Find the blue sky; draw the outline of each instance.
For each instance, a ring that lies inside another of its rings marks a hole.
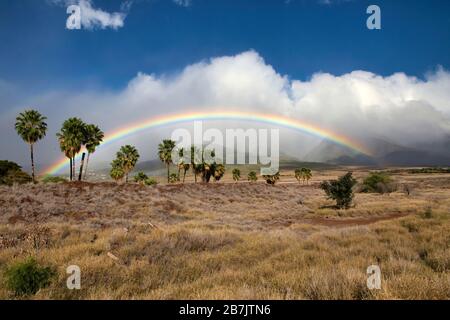
[[[442,0],[420,1],[357,1],[336,0],[327,5],[320,0],[191,0],[189,7],[179,6],[171,0],[136,0],[132,4],[123,27],[118,29],[72,31],[65,29],[66,12],[64,6],[51,4],[49,0],[1,0],[0,5],[0,42],[3,48],[0,52],[0,78],[5,81],[39,90],[49,87],[74,87],[99,86],[113,89],[122,87],[138,72],[171,74],[192,63],[215,56],[232,55],[251,49],[256,51],[280,73],[298,79],[305,79],[315,72],[323,71],[338,75],[360,69],[387,76],[400,71],[420,77],[440,64],[447,70],[450,66],[450,2]],[[377,3],[382,9],[382,31],[370,31],[365,26],[367,5]],[[110,12],[119,11],[122,1],[93,0],[93,6]]]
[[[37,160],[47,164],[61,156],[55,135],[64,120],[73,115],[97,124],[107,133],[132,122],[170,112],[201,111],[223,108],[278,114],[298,119],[370,144],[376,139],[387,140],[397,145],[422,148],[432,146],[438,151],[450,135],[450,0],[404,0],[376,1],[354,0],[64,0],[0,0],[0,145],[0,157],[28,165],[28,150],[12,128],[17,113],[32,106],[48,117],[49,132],[37,149]],[[67,3],[83,3],[97,13],[101,10],[103,28],[84,28],[80,30],[66,30]],[[150,139],[147,132],[117,144],[133,143],[142,151],[143,159],[154,158],[156,141],[169,135],[172,128],[154,130]],[[301,157],[322,140],[316,138],[283,133],[281,148]],[[366,9],[371,3],[381,7],[382,30],[368,30]],[[108,161],[119,145],[112,145],[95,157]],[[121,21],[110,19],[115,12]]]

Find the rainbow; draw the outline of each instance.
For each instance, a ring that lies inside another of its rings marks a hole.
[[[232,120],[251,121],[279,126],[303,132],[327,139],[335,143],[349,148],[359,153],[370,155],[370,151],[357,141],[345,136],[310,123],[279,115],[233,111],[225,111],[217,112],[213,111],[211,112],[193,112],[165,115],[153,117],[142,121],[131,124],[113,131],[106,135],[100,147],[104,146],[145,130],[163,126],[189,122],[197,120]],[[44,174],[49,175],[57,174],[65,167],[69,165],[68,158],[62,158],[46,169]]]

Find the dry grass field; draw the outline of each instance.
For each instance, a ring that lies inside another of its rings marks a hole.
[[[40,264],[56,267],[57,273],[50,286],[27,298],[34,299],[450,299],[450,175],[397,173],[394,177],[397,182],[410,185],[412,190],[410,196],[400,190],[388,195],[356,193],[354,206],[348,210],[336,210],[318,186],[320,181],[337,177],[345,171],[315,172],[310,185],[301,185],[293,180],[293,172],[282,172],[280,183],[272,187],[260,181],[252,184],[246,182],[232,183],[229,177],[220,183],[143,186],[135,184],[87,183],[46,184],[0,187],[0,284],[5,281],[4,271],[11,265],[33,255]],[[366,268],[373,264],[379,265],[382,273],[382,290],[368,290]],[[81,269],[81,290],[68,290],[66,286],[66,267],[77,264]],[[8,299],[15,297],[1,284],[0,298]],[[367,171],[353,168],[356,178],[367,176]]]

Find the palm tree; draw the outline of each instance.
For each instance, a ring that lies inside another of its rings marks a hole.
[[[167,181],[169,184],[170,172],[170,165],[172,162],[172,152],[175,146],[175,142],[171,140],[167,139],[164,139],[158,146],[158,154],[161,161],[166,164],[167,168]]]
[[[137,150],[134,146],[128,145],[127,145],[120,147],[122,148],[118,151],[116,155],[117,165],[121,164],[120,165],[120,166],[124,172],[125,177],[125,181],[128,182],[128,176],[129,172],[133,169],[137,162],[140,156]]]
[[[312,176],[312,172],[311,169],[307,168],[302,168],[302,174],[303,180],[306,180],[307,185]]]
[[[207,150],[203,149],[202,152],[202,163],[198,166],[198,170],[201,172],[202,176],[202,182],[207,183],[209,183],[211,176],[214,176],[215,170],[217,163],[215,162],[211,163],[207,163],[205,160],[205,154],[209,154],[209,158],[211,159],[215,158],[215,150]]]
[[[235,182],[239,181],[240,177],[240,173],[241,174],[239,169],[235,168],[236,169],[233,169],[232,173],[233,179]]]
[[[110,175],[116,182],[124,178],[125,172],[123,169],[121,161],[118,159],[116,159],[112,161],[111,165],[112,167],[110,171]]]
[[[84,174],[84,179],[86,180],[87,173],[88,169],[88,165],[90,157],[90,155],[94,153],[96,149],[101,143],[103,141],[104,135],[103,131],[97,126],[92,124],[86,125],[85,135],[86,134],[84,143],[86,148],[88,152]]]
[[[33,148],[35,143],[43,138],[46,134],[47,128],[47,124],[44,122],[47,118],[41,115],[38,111],[34,110],[26,110],[20,114],[16,119],[15,128],[20,137],[27,143],[29,144],[30,148],[31,161],[32,177],[33,182],[37,182],[35,180],[34,151]]]
[[[295,172],[295,177],[300,184],[300,180],[301,181],[303,176],[302,173],[303,168],[301,169],[296,169]]]
[[[185,180],[186,174],[190,167],[190,164],[188,163],[184,163],[183,166],[183,177],[182,181],[184,184]]]
[[[185,180],[186,172],[188,171],[190,167],[190,163],[185,162],[184,157],[184,148],[180,148],[182,149],[179,149],[179,160],[180,158],[178,165],[178,180],[180,180],[180,171],[183,170],[183,177],[182,181],[184,184]]]
[[[71,160],[71,168],[70,172],[71,180],[75,177],[75,159],[76,155],[80,152],[82,146],[86,139],[86,125],[81,119],[77,118],[68,118],[63,124],[60,132],[56,134],[59,142],[61,151]]]
[[[257,175],[255,171],[250,171],[248,174],[248,181],[251,182],[256,182],[258,178],[257,179]]]
[[[199,160],[195,158],[197,157],[196,156],[199,152],[198,148],[196,146],[192,145],[191,148],[191,166],[194,176],[194,180],[196,184],[197,182],[197,175],[201,173],[202,171],[202,164],[196,163]]]

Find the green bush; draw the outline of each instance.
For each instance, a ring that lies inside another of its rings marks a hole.
[[[248,174],[248,181],[253,182],[257,181],[258,178],[256,172],[254,171],[250,171]]]
[[[34,295],[39,289],[47,287],[51,283],[51,279],[56,273],[52,267],[44,267],[39,265],[34,258],[30,258],[22,262],[16,263],[8,268],[5,273],[6,283],[7,288],[15,293],[16,296],[30,295]]]
[[[147,178],[144,182],[145,185],[150,186],[157,185],[157,181],[154,178],[150,177],[151,178]]]
[[[369,174],[369,176],[365,178],[362,184],[361,192],[370,193],[381,193],[381,194],[393,192],[397,190],[397,185],[393,181],[391,177],[387,174],[382,172],[374,172]]]
[[[348,173],[336,180],[325,181],[321,183],[320,188],[324,190],[328,197],[329,198],[335,200],[338,208],[345,209],[349,208],[353,200],[354,195],[353,188],[357,182],[352,176],[352,172],[348,172]]]
[[[40,181],[43,183],[60,183],[67,182],[67,179],[66,179],[62,177],[54,176],[46,176]]]
[[[141,171],[137,173],[134,177],[135,182],[142,184],[145,184],[145,182],[148,178],[148,176],[143,172]]]

